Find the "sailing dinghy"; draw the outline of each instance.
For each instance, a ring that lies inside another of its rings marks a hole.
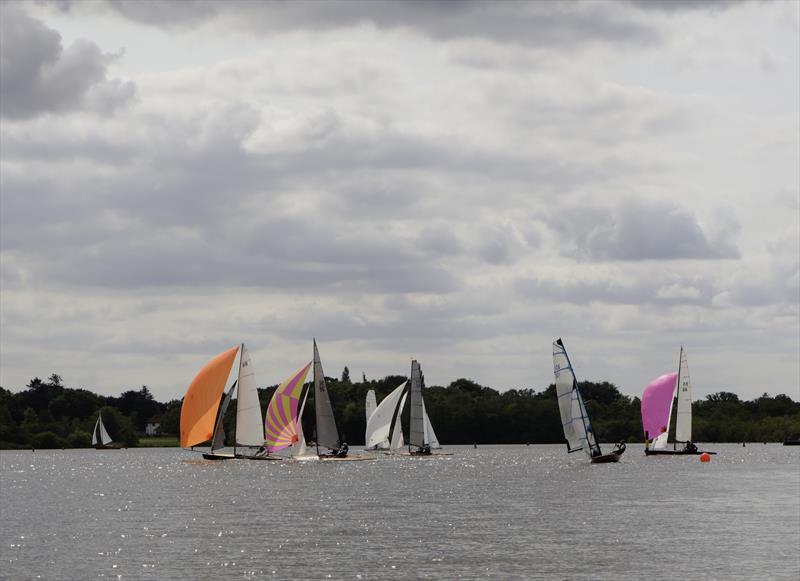
[[[620,443],[611,453],[603,454],[599,444],[596,439],[571,363],[561,339],[560,338],[553,343],[553,357],[555,381],[557,396],[564,434],[567,443],[568,453],[583,450],[592,463],[605,463],[618,462],[620,457],[625,452],[625,443]]]
[[[703,453],[692,441],[692,409],[691,386],[687,359],[683,347],[681,347],[678,372],[663,375],[650,382],[644,391],[641,403],[642,422],[646,441],[645,454],[649,456],[654,455],[698,455]],[[674,433],[670,431],[673,405],[675,400],[674,395],[676,388],[678,389],[676,419]],[[678,449],[678,444],[683,444],[682,448]],[[717,454],[714,452],[706,452],[710,454]]]
[[[368,457],[347,455],[348,446],[340,438],[326,384],[317,346],[314,339],[313,348],[313,361],[296,372],[277,389],[267,409],[266,420],[267,451],[271,454],[290,447],[292,459],[300,461],[314,460],[359,461],[373,459]],[[313,380],[316,434],[316,453],[309,452],[302,429],[302,416],[310,386],[306,392],[300,405],[305,378],[313,364]],[[328,452],[320,453],[320,446],[328,448]]]
[[[112,440],[107,431],[103,423],[101,414],[99,412],[98,419],[93,430],[92,445],[95,449],[116,449],[117,447],[112,445]]]
[[[212,449],[202,457],[211,460],[223,460],[235,458],[258,460],[270,459],[264,449],[265,439],[259,400],[252,363],[249,352],[243,343],[216,356],[203,367],[191,383],[184,398],[181,410],[181,447],[188,448],[210,441]],[[226,437],[223,427],[223,419],[235,391],[237,402],[235,428],[232,437],[233,454],[220,452],[226,445]],[[225,389],[231,376],[235,378],[229,388]]]
[[[365,435],[365,450],[386,450],[403,448],[404,444],[400,422],[400,411],[405,400],[404,391],[408,381],[405,381],[386,396],[368,417]],[[394,439],[390,442],[390,434],[392,427],[392,421],[395,417]],[[370,393],[374,395],[374,391],[370,390],[368,394],[368,403]]]

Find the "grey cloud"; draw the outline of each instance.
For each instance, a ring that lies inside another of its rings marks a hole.
[[[601,43],[642,45],[658,40],[659,32],[633,11],[626,11],[622,4],[594,3],[518,2],[450,2],[376,1],[366,2],[350,0],[331,2],[269,2],[231,1],[221,4],[199,1],[167,2],[142,2],[138,0],[109,0],[106,5],[122,16],[143,24],[174,29],[193,28],[207,24],[211,21],[225,22],[239,30],[244,29],[257,35],[290,30],[329,30],[370,24],[378,28],[413,30],[435,39],[484,38],[497,42],[522,44],[530,46],[555,46],[570,50],[589,44]],[[79,2],[69,5],[84,8]]]
[[[653,277],[639,276],[635,281],[612,278],[599,278],[594,280],[566,279],[535,277],[522,278],[513,283],[517,294],[529,301],[542,301],[580,305],[595,303],[626,305],[651,305],[666,306],[689,305],[710,306],[717,289],[712,282],[698,277]]]
[[[59,34],[28,15],[15,5],[3,4],[0,23],[0,115],[10,119],[27,119],[42,113],[53,113],[79,109],[85,109],[107,114],[133,97],[135,90],[134,83],[105,78],[108,64],[115,56],[101,52],[97,45],[86,40],[78,40],[64,50]]]
[[[649,260],[698,259],[740,258],[739,252],[732,238],[736,229],[726,228],[718,239],[710,239],[690,212],[671,203],[629,200],[612,209],[597,207],[580,207],[566,208],[545,218],[546,222],[558,234],[561,254],[579,259],[597,261],[620,260],[626,261]]]

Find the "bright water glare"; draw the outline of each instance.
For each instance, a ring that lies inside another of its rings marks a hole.
[[[590,465],[580,454],[567,455],[563,446],[489,446],[448,448],[452,456],[421,458],[379,456],[371,462],[288,463],[202,460],[199,454],[176,449],[83,450],[0,452],[0,488],[2,515],[0,577],[11,579],[593,579],[800,579],[800,448],[755,444],[743,447],[730,444],[708,446],[720,453],[705,465],[695,457],[645,457],[641,446],[630,445],[620,464]]]

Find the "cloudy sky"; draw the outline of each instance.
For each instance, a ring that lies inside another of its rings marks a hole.
[[[146,384],[160,401],[181,396],[198,368],[213,355],[243,340],[252,350],[259,385],[274,384],[311,358],[311,338],[317,337],[327,374],[337,376],[346,364],[354,377],[408,373],[412,356],[420,359],[429,386],[467,377],[496,389],[545,387],[552,382],[551,341],[562,336],[581,379],[614,381],[625,393],[638,396],[649,379],[677,368],[680,345],[686,346],[696,396],[729,389],[748,399],[766,392],[800,397],[800,11],[796,2],[468,2],[166,3],[121,0],[104,2],[1,3],[0,8],[0,248],[1,284],[0,385],[18,391],[32,377],[60,373],[67,384],[111,395]]]

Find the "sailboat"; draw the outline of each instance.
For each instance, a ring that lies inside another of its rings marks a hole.
[[[409,456],[432,456],[432,449],[440,447],[439,443],[426,411],[422,391],[424,384],[424,380],[419,363],[412,359],[410,397],[410,418],[408,448]],[[449,454],[437,454],[441,455],[451,455]]]
[[[625,452],[625,443],[620,443],[611,453],[603,454],[600,446],[596,439],[587,410],[583,401],[573,368],[562,341],[559,337],[553,344],[553,357],[555,381],[557,396],[564,434],[567,444],[568,453],[583,450],[592,463],[605,463],[618,462],[620,457]]]
[[[113,449],[116,447],[112,445],[112,440],[107,431],[103,423],[101,414],[99,412],[98,419],[93,430],[92,441],[92,446],[96,449]]]
[[[187,448],[211,441],[211,451],[202,455],[205,459],[215,460],[238,458],[261,460],[270,459],[265,453],[264,445],[265,441],[263,424],[252,361],[249,352],[244,344],[240,344],[216,356],[201,369],[191,383],[184,398],[181,410],[181,446]],[[235,431],[232,438],[233,454],[220,452],[226,445],[226,437],[223,427],[223,419],[235,391],[237,401]],[[227,390],[225,389],[232,374],[235,378]]]
[[[371,460],[372,458],[361,456],[347,456],[348,446],[340,440],[316,342],[314,339],[313,346],[313,361],[302,368],[282,384],[275,392],[267,410],[266,420],[267,451],[271,453],[291,447],[292,458],[296,460],[327,460],[350,461]],[[300,401],[306,375],[313,364],[313,378],[316,436],[316,453],[309,452],[302,429],[302,415],[310,388],[306,392],[301,406]],[[320,446],[328,448],[327,452],[320,453]]]
[[[687,359],[683,347],[680,348],[678,372],[663,375],[651,381],[645,389],[642,397],[641,406],[642,421],[646,442],[645,455],[698,455],[703,453],[692,441],[692,409],[691,386]],[[670,449],[670,426],[676,386],[678,390],[675,428]],[[682,448],[678,449],[678,444],[683,444]]]
[[[400,411],[405,400],[404,391],[408,381],[405,381],[386,396],[368,417],[365,435],[365,449],[370,450],[386,450],[391,449],[395,450],[402,448],[404,444],[400,422]],[[390,434],[392,426],[392,421],[395,417],[394,439],[390,443]],[[374,395],[375,391],[369,390]]]

